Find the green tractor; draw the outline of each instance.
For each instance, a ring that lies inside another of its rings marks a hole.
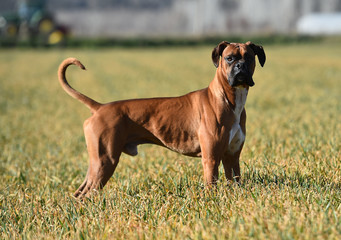
[[[6,46],[15,45],[21,41],[27,41],[34,46],[46,46],[61,45],[65,44],[66,38],[68,31],[66,27],[57,24],[54,19],[52,14],[45,9],[45,0],[20,0],[18,6],[17,11],[6,13],[0,16],[0,45],[8,45]]]

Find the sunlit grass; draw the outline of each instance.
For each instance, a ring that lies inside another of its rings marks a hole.
[[[68,70],[69,81],[75,88],[101,102],[130,98],[180,95],[207,86],[213,77],[215,69],[210,58],[211,48],[110,49],[92,50],[0,50],[0,239],[24,238],[71,239],[77,238],[124,239],[227,239],[339,239],[341,235],[341,136],[341,47],[334,45],[265,46],[267,61],[263,69],[258,66],[254,77],[256,84],[250,91],[247,102],[247,139],[241,158],[242,180],[240,185],[227,186],[221,169],[217,191],[208,192],[203,189],[201,159],[185,157],[156,146],[141,146],[137,157],[122,156],[116,172],[104,190],[82,203],[71,196],[85,178],[88,159],[81,125],[90,114],[87,108],[67,95],[58,84],[56,72],[59,64],[64,58],[71,56],[79,58],[87,68],[85,72],[73,67]]]

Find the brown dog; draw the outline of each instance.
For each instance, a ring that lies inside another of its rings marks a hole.
[[[86,69],[76,58],[68,58],[61,63],[58,72],[60,84],[67,93],[80,101],[90,108],[92,116],[84,122],[84,131],[90,160],[87,174],[84,182],[75,193],[75,197],[82,197],[88,194],[90,190],[103,188],[114,172],[122,152],[134,156],[138,154],[137,145],[148,143],[159,145],[188,156],[201,157],[204,171],[204,178],[206,185],[214,184],[218,178],[218,168],[222,159],[227,180],[239,180],[240,175],[239,158],[245,139],[245,127],[246,115],[244,107],[249,88],[254,85],[252,77],[255,67],[255,56],[256,54],[262,67],[266,58],[263,48],[250,42],[245,44],[222,42],[212,51],[212,61],[217,68],[215,76],[207,88],[190,93],[180,97],[164,98],[138,99],[112,102],[105,104],[101,104],[78,92],[69,85],[65,77],[66,68],[73,63],[83,69]]]

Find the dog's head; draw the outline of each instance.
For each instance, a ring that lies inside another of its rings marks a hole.
[[[255,84],[252,77],[254,72],[255,66],[255,57],[257,54],[260,65],[263,67],[266,60],[265,53],[262,46],[256,45],[251,42],[250,41],[244,44],[242,43],[231,43],[224,41],[212,50],[212,61],[216,67],[221,69],[226,76],[228,83],[231,87],[244,86],[249,86],[251,87]]]

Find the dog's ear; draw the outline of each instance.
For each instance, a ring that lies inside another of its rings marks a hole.
[[[245,44],[248,45],[254,52],[256,56],[257,54],[259,62],[262,67],[263,67],[266,60],[266,57],[263,47],[259,45],[255,45],[255,44],[249,41]]]
[[[220,56],[221,58],[222,53],[224,50],[230,43],[226,41],[222,41],[224,42],[219,43],[219,45],[213,49],[212,54],[212,58],[213,64],[214,64],[217,69],[219,65]]]

